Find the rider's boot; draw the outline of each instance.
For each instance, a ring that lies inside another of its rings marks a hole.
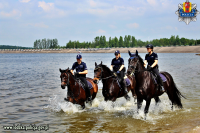
[[[86,89],[86,93],[87,101],[91,103],[92,99],[91,94],[89,88],[84,88]]]
[[[122,88],[124,89],[124,93],[127,94],[128,93],[126,85],[126,81],[124,79],[122,83]]]
[[[160,87],[161,91],[160,89],[161,92],[165,92],[165,90],[163,86],[163,82],[160,76],[159,77],[159,81]]]

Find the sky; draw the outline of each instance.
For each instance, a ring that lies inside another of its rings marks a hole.
[[[197,16],[197,22],[191,22],[187,26],[185,22],[179,22],[178,17],[175,13],[178,9],[178,4],[186,1],[184,0],[0,0],[0,45],[7,45],[32,47],[35,40],[46,38],[47,39],[52,39],[57,38],[60,46],[65,46],[69,41],[92,42],[96,36],[106,36],[107,42],[110,36],[112,38],[128,35],[135,36],[136,39],[140,39],[143,41],[149,41],[154,39],[169,38],[173,35],[190,39],[200,39],[200,15]],[[190,0],[191,3],[197,3],[197,10],[200,11],[200,0]]]

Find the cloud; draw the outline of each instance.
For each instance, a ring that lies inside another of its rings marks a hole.
[[[115,29],[117,27],[114,25],[109,25],[110,28]]]
[[[46,17],[50,18],[54,18],[66,16],[67,15],[67,11],[66,10],[62,10],[55,7],[54,3],[47,3],[43,1],[41,2],[42,1],[38,2],[38,7],[41,7],[44,11],[44,12],[48,13],[46,15]]]
[[[18,0],[23,3],[27,3],[31,0]]]
[[[28,25],[40,28],[48,28],[49,26],[44,24],[43,22],[39,23],[30,23],[26,24]]]
[[[139,26],[139,24],[137,23],[132,23],[125,25],[129,28],[138,28]]]
[[[12,11],[8,13],[9,12],[3,12],[5,11],[0,12],[0,16],[6,18],[14,17],[19,16],[21,16],[21,12],[17,10],[13,9]]]
[[[54,3],[45,3],[43,0],[42,2],[40,1],[37,3],[39,4],[38,7],[41,7],[44,11],[48,12],[54,9]]]
[[[147,0],[148,3],[152,6],[156,6],[157,4],[156,0]]]
[[[97,5],[97,3],[92,0],[88,0],[89,5],[92,7],[96,7]]]
[[[105,31],[101,29],[100,29],[95,33],[106,33],[106,31]]]

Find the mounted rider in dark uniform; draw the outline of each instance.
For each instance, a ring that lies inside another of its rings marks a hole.
[[[82,62],[82,56],[79,54],[76,56],[77,62],[75,62],[72,66],[71,70],[70,70],[73,75],[73,70],[76,69],[76,72],[74,72],[75,78],[77,78],[81,80],[84,84],[84,86],[86,94],[87,100],[90,101],[92,100],[89,88],[88,87],[87,81],[86,79],[86,75],[88,72],[87,68],[86,63]]]
[[[120,51],[118,50],[113,54],[115,54],[115,58],[113,58],[111,64],[110,69],[112,70],[113,68],[113,72],[117,73],[118,77],[119,77],[119,81],[121,85],[121,86],[124,90],[124,93],[128,93],[125,81],[124,79],[125,73],[124,61],[122,57],[121,59]]]
[[[153,72],[157,75],[158,79],[158,84],[160,85],[161,91],[165,92],[163,91],[165,91],[163,87],[163,82],[160,76],[158,68],[158,57],[157,53],[154,53],[153,50],[153,45],[151,44],[149,44],[146,46],[148,54],[146,54],[144,64],[144,68],[146,65],[148,61],[148,65],[147,68],[148,70]]]

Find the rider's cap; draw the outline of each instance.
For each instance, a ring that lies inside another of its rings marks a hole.
[[[76,59],[81,59],[82,57],[79,53],[76,57]]]
[[[146,48],[150,48],[153,49],[153,45],[151,44],[147,44]]]
[[[115,55],[118,54],[120,54],[120,51],[118,49],[116,52],[115,50]]]

